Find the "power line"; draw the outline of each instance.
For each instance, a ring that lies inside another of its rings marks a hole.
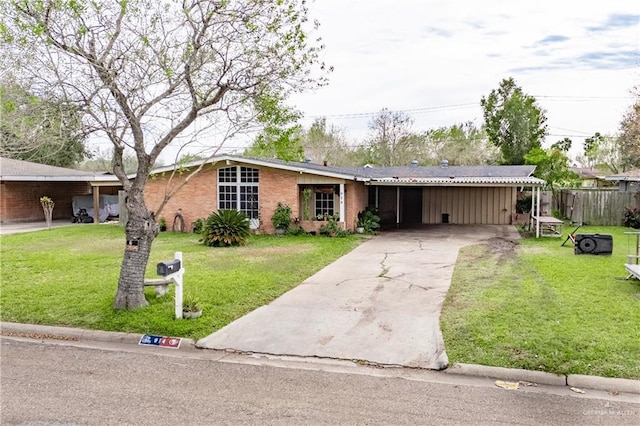
[[[464,109],[477,106],[480,104],[478,103],[467,103],[463,104],[458,104],[438,106],[415,108],[411,109],[389,110],[393,112],[412,113],[424,113],[442,111]],[[349,113],[340,114],[320,115],[308,116],[304,119],[329,118],[342,118],[346,119],[355,118],[363,118],[375,116],[380,114],[380,110],[375,112]]]
[[[584,96],[562,95],[531,95],[537,99],[542,99],[563,101],[586,102],[609,100],[611,101],[628,100],[634,99],[634,96]],[[481,106],[479,102],[467,103],[433,106],[408,109],[390,110],[391,112],[412,113],[416,114],[464,109]],[[303,120],[322,118],[356,119],[361,118],[372,117],[378,115],[380,111],[374,112],[347,113],[339,114],[315,115],[303,117]]]

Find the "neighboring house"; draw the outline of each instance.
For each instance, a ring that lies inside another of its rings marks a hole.
[[[629,171],[615,175],[606,176],[605,180],[613,182],[617,182],[620,192],[628,192],[635,193],[636,207],[640,207],[640,169],[634,169]]]
[[[234,156],[221,156],[210,161],[168,202],[160,216],[165,218],[170,227],[176,212],[180,211],[188,228],[196,219],[203,218],[220,209],[236,209],[245,213],[250,220],[253,228],[266,233],[274,232],[271,217],[278,202],[290,205],[294,216],[299,219],[304,230],[315,230],[320,222],[312,220],[318,216],[337,215],[343,227],[350,230],[354,229],[358,213],[368,207],[377,208],[383,225],[397,227],[418,224],[510,224],[519,192],[524,188],[540,188],[545,182],[532,176],[535,166],[448,166],[445,161],[441,166],[425,167],[414,164],[403,167],[335,167],[307,162],[288,162],[272,159],[259,159]],[[179,172],[173,172],[173,166],[154,170],[145,188],[145,199],[149,208],[155,210],[163,201],[167,192],[179,185],[201,161],[180,167]],[[305,190],[310,190],[310,198],[305,197]]]
[[[3,223],[10,222],[19,222],[44,220],[43,210],[39,199],[45,195],[54,201],[53,219],[71,219],[73,197],[87,195],[93,197],[93,206],[99,206],[100,195],[117,195],[118,190],[122,188],[116,177],[112,175],[82,171],[5,158],[0,158],[0,219]],[[96,212],[94,221],[98,221],[99,207],[91,210]]]
[[[580,182],[580,186],[583,188],[594,188],[606,186],[609,186],[609,183],[605,180],[606,173],[600,170],[594,168],[584,167],[571,167],[570,170],[578,175]]]

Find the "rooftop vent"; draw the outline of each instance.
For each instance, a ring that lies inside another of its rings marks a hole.
[[[449,167],[448,166],[448,160],[441,160],[441,162],[440,166],[443,168]]]

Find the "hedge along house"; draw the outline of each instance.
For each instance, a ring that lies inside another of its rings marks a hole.
[[[0,158],[0,220],[4,223],[17,222],[44,221],[43,210],[39,199],[45,195],[54,201],[53,219],[66,219],[70,220],[73,214],[72,207],[73,198],[77,196],[93,196],[94,223],[99,222],[100,195],[117,195],[122,186],[116,176],[108,174],[100,174],[72,169],[57,167],[13,159]]]
[[[401,227],[423,224],[510,224],[519,192],[524,188],[534,188],[532,207],[537,205],[536,198],[544,181],[532,176],[535,166],[450,166],[444,161],[441,166],[418,166],[416,162],[404,167],[336,167],[308,162],[288,162],[272,159],[259,159],[234,156],[220,156],[204,164],[203,169],[168,202],[162,215],[170,225],[174,214],[179,211],[187,225],[220,209],[235,209],[244,212],[250,220],[252,228],[265,233],[275,232],[270,220],[278,202],[290,205],[294,216],[306,231],[316,231],[326,216],[337,216],[343,228],[354,230],[358,213],[368,207],[378,209],[383,227]],[[167,192],[179,185],[200,162],[196,162],[182,167],[179,174],[170,167],[155,170],[145,189],[145,199],[149,207],[154,209],[162,203]]]

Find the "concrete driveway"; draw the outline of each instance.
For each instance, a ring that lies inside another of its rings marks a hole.
[[[386,232],[365,242],[268,305],[261,307],[197,342],[197,347],[265,354],[355,360],[376,364],[436,369],[446,369],[448,362],[439,325],[439,316],[460,248],[499,238],[515,241],[520,237],[513,226],[434,225],[412,230]]]

